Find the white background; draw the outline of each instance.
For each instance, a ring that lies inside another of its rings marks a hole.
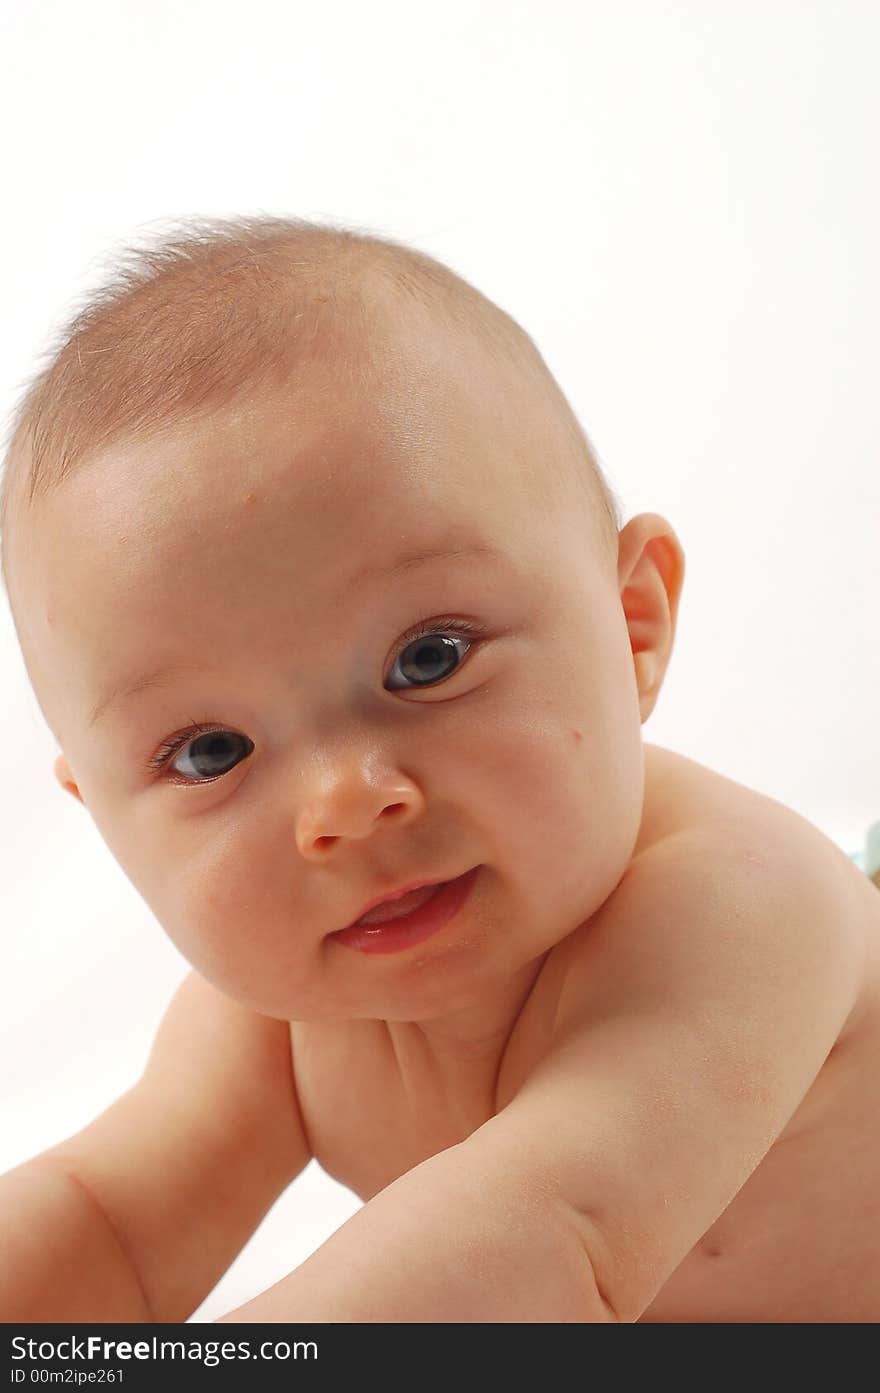
[[[341,221],[410,242],[447,262],[513,314],[534,337],[597,447],[626,515],[658,510],[672,521],[688,557],[674,661],[645,735],[790,805],[850,852],[879,815],[878,648],[880,213],[878,178],[880,10],[868,0],[614,0],[515,0],[326,4],[87,0],[6,0],[0,20],[0,127],[4,131],[0,370],[0,410],[10,410],[57,324],[112,260],[113,247],[170,217],[264,212]],[[186,967],[106,850],[88,816],[53,780],[54,743],[31,696],[5,602],[0,607],[0,876],[2,880],[0,1170],[80,1128],[138,1076],[160,1013]],[[311,1166],[282,1199],[198,1316],[209,1319],[245,1300],[297,1264],[358,1206],[354,1197]]]

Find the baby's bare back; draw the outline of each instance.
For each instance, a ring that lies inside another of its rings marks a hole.
[[[772,803],[774,822],[815,867],[816,857],[827,857],[829,878],[841,884],[841,922],[856,923],[865,945],[865,970],[860,997],[826,1062],[781,1135],[719,1218],[669,1277],[640,1319],[651,1322],[847,1322],[880,1320],[880,1201],[876,1180],[880,1163],[880,893],[842,852],[802,819]],[[366,1200],[426,1158],[458,1142],[507,1105],[553,1044],[553,1020],[566,975],[565,944],[550,953],[501,1056],[489,1054],[445,1068],[413,1039],[407,1048],[402,1026],[395,1040],[383,1022],[355,1021],[344,1026],[295,1023],[292,1031],[299,1101],[313,1153],[325,1170]],[[648,745],[645,814],[635,858],[679,832],[706,827],[704,854],[711,859],[713,837],[722,837],[725,818],[760,827],[771,801],[684,758]]]

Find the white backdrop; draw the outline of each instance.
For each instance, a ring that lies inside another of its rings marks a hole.
[[[626,515],[658,510],[674,524],[688,559],[675,654],[646,736],[790,805],[850,852],[880,813],[878,654],[880,207],[876,166],[880,108],[880,9],[854,0],[540,0],[294,4],[219,1],[7,0],[0,14],[0,97],[6,212],[0,232],[0,410],[10,410],[53,329],[104,267],[116,244],[169,217],[265,212],[343,221],[413,243],[451,265],[511,312],[534,337],[597,447]],[[2,878],[0,1170],[80,1128],[139,1075],[159,1016],[186,967],[101,842],[88,816],[53,780],[54,743],[30,694],[6,603],[0,604],[0,874]],[[358,1206],[356,1198],[312,1166],[287,1192],[196,1318],[209,1319],[242,1302],[297,1264]]]

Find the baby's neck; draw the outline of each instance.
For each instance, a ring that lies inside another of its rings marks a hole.
[[[426,1087],[441,1091],[447,1100],[469,1100],[473,1111],[493,1113],[497,1079],[509,1039],[546,959],[545,955],[524,967],[493,996],[448,1016],[421,1022],[387,1021],[386,1025],[402,1081],[416,1096]]]

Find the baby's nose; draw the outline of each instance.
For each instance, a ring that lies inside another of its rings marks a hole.
[[[359,788],[350,780],[324,791],[323,795],[312,799],[300,818],[297,830],[297,841],[300,852],[307,859],[324,858],[339,840],[362,840],[377,834],[382,828],[407,824],[425,808],[423,795],[413,781],[404,776],[397,776],[374,784],[361,780]]]

